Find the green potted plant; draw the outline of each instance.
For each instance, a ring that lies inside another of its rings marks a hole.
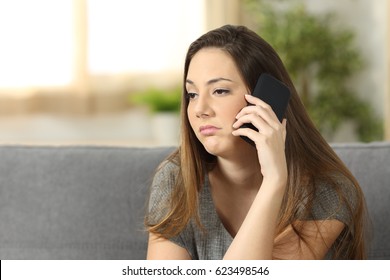
[[[179,131],[179,113],[181,101],[181,88],[177,87],[169,90],[156,88],[157,87],[150,87],[145,90],[130,94],[130,102],[135,105],[147,107],[151,115],[151,126],[154,138],[155,141],[160,145],[175,145],[178,143]]]
[[[368,103],[360,99],[356,92],[347,84],[350,78],[364,67],[364,63],[362,57],[354,45],[354,33],[344,28],[336,27],[334,23],[337,19],[335,14],[315,15],[310,14],[302,3],[297,5],[285,6],[291,2],[283,1],[246,0],[246,7],[250,15],[250,19],[257,27],[258,33],[277,50],[285,64],[295,84],[303,102],[313,120],[321,132],[331,141],[334,134],[346,120],[353,123],[358,138],[362,141],[380,140],[383,136],[383,130],[381,122],[375,115],[373,110]]]
[[[130,99],[132,103],[139,105],[146,106],[149,108],[152,113],[160,113],[165,112],[176,113],[180,110],[181,94],[181,89],[177,88],[171,90],[167,90],[161,89],[155,87],[151,87],[143,91],[137,92],[130,95]]]

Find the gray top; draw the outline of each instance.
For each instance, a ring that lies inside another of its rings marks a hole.
[[[171,239],[171,241],[186,249],[192,259],[201,259],[205,260],[216,259],[222,259],[233,239],[225,228],[216,211],[210,190],[210,183],[206,175],[205,183],[199,195],[199,211],[200,219],[205,231],[200,230],[194,221],[190,221],[183,231],[177,236]],[[178,168],[173,162],[165,162],[155,176],[153,181],[149,205],[149,213],[154,221],[158,221],[168,209],[170,194],[173,188]],[[345,205],[340,208],[338,196],[336,192],[325,185],[320,185],[318,189],[312,214],[312,220],[329,219],[337,219],[348,225],[350,217]],[[352,194],[348,197],[354,197]],[[326,258],[330,257],[329,253]]]

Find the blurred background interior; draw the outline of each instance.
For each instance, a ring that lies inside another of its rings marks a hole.
[[[63,145],[109,145],[146,146],[177,145],[179,132],[178,105],[180,96],[184,56],[190,43],[208,30],[227,24],[245,24],[263,36],[281,55],[307,108],[316,124],[329,142],[364,142],[390,140],[390,3],[386,0],[278,0],[137,0],[0,0],[0,144]]]

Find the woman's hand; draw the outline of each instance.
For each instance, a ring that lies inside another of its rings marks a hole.
[[[259,98],[249,95],[245,95],[246,101],[256,106],[246,106],[240,111],[236,117],[237,121],[233,125],[234,128],[238,128],[232,134],[236,136],[245,136],[254,141],[258,153],[258,157],[261,168],[261,172],[263,176],[263,180],[276,180],[284,185],[287,180],[287,167],[285,155],[286,123],[286,119],[285,118],[281,124],[270,106]],[[252,123],[258,130],[258,132],[249,128],[240,128],[240,126],[245,123]]]

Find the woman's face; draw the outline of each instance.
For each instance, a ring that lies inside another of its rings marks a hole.
[[[189,102],[187,109],[188,118],[191,126],[198,139],[209,153],[218,156],[223,156],[238,150],[237,148],[242,145],[250,146],[239,137],[232,135],[233,128],[232,125],[236,120],[235,118],[241,109],[247,105],[244,95],[249,92],[233,60],[229,54],[222,50],[217,48],[204,48],[197,52],[192,59],[189,65],[188,73],[186,79],[186,86]]]

